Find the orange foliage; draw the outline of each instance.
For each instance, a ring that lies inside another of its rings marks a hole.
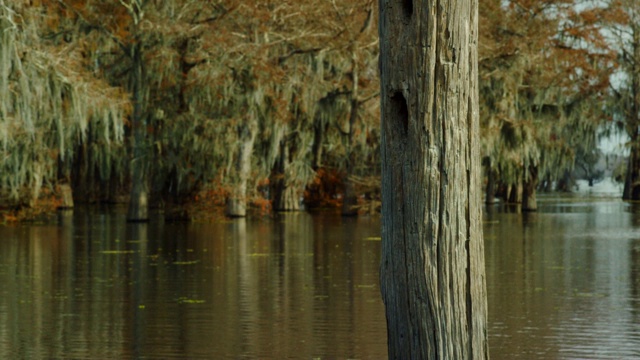
[[[257,210],[259,216],[266,216],[272,213],[272,201],[261,197],[257,197],[259,198],[256,198],[251,201],[251,205]]]
[[[47,188],[43,188],[38,199],[37,198],[31,206],[21,206],[11,209],[0,209],[1,223],[12,223],[29,220],[45,218],[55,213],[55,212],[62,204],[62,198],[59,196],[58,191],[52,191]]]
[[[344,174],[336,169],[321,168],[316,171],[316,176],[312,183],[308,185],[304,193],[304,201],[308,208],[327,208],[325,207],[336,208],[342,206],[342,203],[344,191]]]

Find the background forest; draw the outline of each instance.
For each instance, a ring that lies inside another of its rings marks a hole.
[[[378,209],[380,157],[377,1],[365,0],[238,1],[234,0],[0,0],[0,195],[5,221],[46,207],[72,206],[71,193],[76,202],[129,202],[128,220],[147,220],[149,206],[163,206],[167,218],[188,218],[193,207],[223,206],[228,216],[246,216],[249,207],[282,211],[331,206],[340,207],[345,216]],[[640,2],[633,0],[522,0],[518,1],[480,0],[479,59],[480,116],[486,201],[491,203],[496,195],[535,211],[535,191],[570,190],[577,166],[591,179],[599,157],[598,136],[617,131],[628,134],[628,166],[620,171],[625,199],[640,199]]]

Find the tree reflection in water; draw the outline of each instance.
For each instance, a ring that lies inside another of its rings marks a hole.
[[[58,224],[28,224],[0,227],[0,358],[241,358],[384,358],[386,354],[386,327],[378,284],[380,222],[377,217],[345,218],[331,214],[285,213],[272,218],[227,220],[209,224],[163,223],[160,215],[147,224],[126,224],[124,210],[80,209],[60,213]],[[529,359],[572,358],[611,359],[640,357],[640,207],[614,200],[589,201],[540,197],[538,214],[527,214],[493,205],[485,211],[485,233],[491,355],[493,359]]]

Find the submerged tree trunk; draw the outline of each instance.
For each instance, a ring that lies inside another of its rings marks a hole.
[[[481,212],[481,194],[477,73],[477,0],[380,0],[380,55],[382,118],[382,236],[381,289],[386,311],[389,359],[484,359],[488,357],[486,321],[487,314]]]
[[[239,127],[239,140],[240,142],[236,160],[234,183],[232,185],[231,194],[227,200],[226,215],[232,217],[246,217],[247,201],[246,195],[247,191],[247,183],[251,168],[251,157],[253,150],[258,126],[257,119],[251,118]]]

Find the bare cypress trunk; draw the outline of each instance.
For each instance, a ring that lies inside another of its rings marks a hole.
[[[72,209],[74,206],[73,195],[71,185],[68,183],[64,183],[59,185],[59,189],[61,197],[61,202],[59,206],[58,205],[58,209]]]
[[[236,173],[235,180],[231,193],[227,200],[226,215],[232,217],[246,217],[247,201],[246,195],[247,191],[247,182],[251,169],[251,156],[253,152],[254,144],[258,126],[256,119],[249,119],[245,124],[240,125],[239,130],[239,138],[240,142],[236,160],[236,164],[235,169]]]
[[[349,124],[349,132],[346,174],[344,181],[344,190],[342,208],[341,212],[343,216],[356,216],[358,212],[356,207],[357,203],[357,196],[354,183],[351,177],[353,173],[353,168],[355,161],[354,157],[353,142],[355,121],[356,121],[359,104],[355,97],[351,102],[351,108]]]
[[[623,200],[636,200],[640,199],[640,148],[637,143],[638,141],[638,136],[632,136],[630,142],[631,144],[629,157],[627,163],[627,169],[623,192]]]
[[[353,168],[355,164],[354,153],[354,129],[358,115],[359,106],[358,95],[359,97],[358,78],[358,69],[356,55],[353,54],[351,75],[352,79],[351,100],[351,106],[349,120],[349,127],[347,151],[347,158],[346,175],[344,179],[345,182],[342,207],[342,216],[356,216],[358,212],[356,207],[357,203],[357,196],[352,178]]]
[[[523,183],[521,179],[518,179],[515,184],[514,184],[510,187],[510,191],[508,197],[508,203],[515,204],[521,204],[523,201]]]
[[[480,165],[477,72],[477,0],[420,0],[380,0],[380,46],[382,121],[382,237],[381,288],[386,310],[389,359],[484,359],[488,357],[486,319],[485,275],[481,218]]]
[[[491,165],[491,161],[489,158],[489,162],[487,166],[487,180],[485,196],[485,203],[488,204],[494,204],[495,202],[495,191],[496,193],[495,184],[495,172],[492,168]]]
[[[506,203],[509,203],[510,199],[510,194],[512,189],[512,185],[506,185],[506,184],[502,186],[499,192],[499,195],[502,200]]]
[[[317,114],[314,120],[314,138],[312,148],[312,169],[316,172],[322,165],[323,146],[325,137],[326,125],[325,123]]]
[[[524,182],[523,188],[522,201],[522,211],[536,211],[537,209],[536,190],[538,182],[538,170],[537,166],[530,166],[529,175],[528,180]]]
[[[276,211],[295,211],[300,210],[299,198],[299,194],[292,180],[288,178],[286,171],[290,164],[290,150],[286,137],[280,141],[280,152],[272,173],[271,179],[273,195],[273,209]]]
[[[640,200],[640,142],[639,144],[640,136],[638,128],[640,124],[639,114],[640,108],[640,64],[637,63],[640,61],[640,25],[636,24],[632,22],[631,26],[633,34],[633,49],[635,62],[632,65],[632,100],[630,118],[627,125],[627,131],[630,137],[631,146],[624,186],[623,195],[623,200]]]
[[[68,155],[64,160],[59,156],[58,163],[58,179],[59,183],[58,187],[61,198],[61,202],[58,206],[58,209],[71,209],[74,207],[73,194],[71,183],[71,160]]]
[[[144,105],[144,91],[143,87],[144,75],[144,68],[141,45],[135,43],[132,47],[132,58],[133,64],[131,85],[133,98],[132,135],[132,139],[133,157],[131,161],[131,172],[132,186],[127,217],[127,221],[137,222],[140,221],[148,221],[148,195],[149,187],[147,150],[146,141],[146,127]]]

